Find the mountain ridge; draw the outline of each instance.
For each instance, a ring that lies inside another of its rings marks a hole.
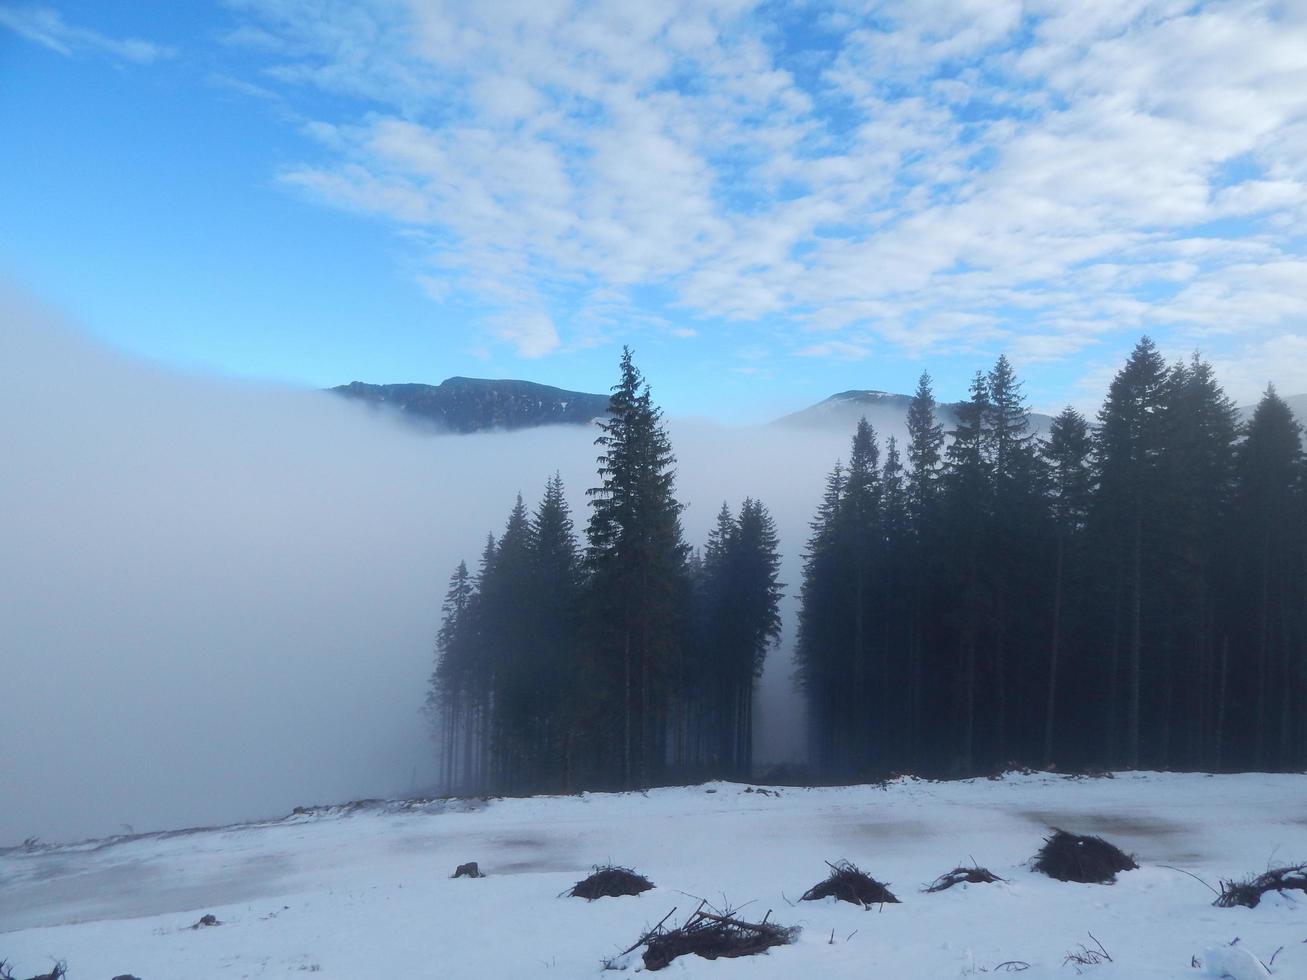
[[[325,390],[380,410],[393,410],[414,423],[442,431],[464,433],[529,428],[550,425],[585,425],[607,414],[609,395],[560,388],[535,382],[515,379],[485,379],[453,376],[436,385],[416,382],[377,384],[355,381]],[[769,425],[800,428],[852,430],[861,415],[881,410],[905,414],[913,396],[875,389],[849,389],[771,421]],[[939,402],[936,409],[937,418],[947,430],[956,427],[961,402]],[[1283,397],[1300,423],[1307,429],[1307,393]],[[1052,419],[1046,414],[1031,412],[1031,430],[1046,434]],[[1239,406],[1240,420],[1250,420],[1255,406]]]
[[[512,379],[482,379],[453,376],[436,385],[420,383],[374,384],[356,381],[326,389],[332,393],[366,404],[377,410],[392,409],[413,422],[442,431],[468,433],[492,430],[511,430],[551,425],[584,425],[606,414],[609,402],[609,395],[573,391],[535,382]]]

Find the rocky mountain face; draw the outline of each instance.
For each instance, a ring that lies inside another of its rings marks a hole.
[[[570,391],[527,381],[479,379],[452,377],[437,385],[415,384],[372,384],[354,382],[329,389],[333,393],[382,409],[392,410],[417,423],[441,431],[464,433],[492,430],[509,430],[549,425],[586,424],[607,414],[609,395]]]

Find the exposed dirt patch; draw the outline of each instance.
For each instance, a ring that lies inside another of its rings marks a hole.
[[[1040,811],[1021,811],[1021,816],[1044,827],[1060,826],[1077,831],[1103,835],[1142,838],[1166,838],[1183,833],[1185,829],[1182,825],[1169,821],[1137,815],[1125,815],[1106,813],[1087,813]]]
[[[556,842],[543,837],[533,836],[504,836],[492,838],[488,841],[492,847],[501,847],[515,849],[548,849],[556,846]]]
[[[847,825],[841,829],[853,835],[873,840],[888,841],[926,838],[932,834],[925,822],[913,820],[886,820],[888,821],[862,822]]]

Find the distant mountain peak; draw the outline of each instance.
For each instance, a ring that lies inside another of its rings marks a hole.
[[[584,425],[608,413],[609,395],[572,391],[529,381],[506,379],[485,379],[454,376],[436,385],[418,383],[374,384],[356,381],[327,390],[378,409],[392,410],[417,423],[443,431],[465,433],[493,430],[511,430],[549,425]]]
[[[913,396],[873,389],[854,389],[837,393],[813,405],[775,420],[773,424],[781,426],[828,429],[839,428],[852,432],[860,416],[874,412],[882,413],[887,410],[905,418]],[[948,429],[957,425],[957,411],[963,402],[941,402],[936,405],[936,419]],[[1047,416],[1032,412],[1030,417],[1032,430],[1038,432],[1046,431],[1051,419]],[[875,424],[876,418],[868,418]]]

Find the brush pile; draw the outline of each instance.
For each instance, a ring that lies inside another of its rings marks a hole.
[[[668,929],[663,926],[674,910],[620,955],[625,956],[641,946],[646,946],[642,957],[645,968],[651,971],[663,969],[678,957],[693,954],[707,959],[732,958],[760,954],[773,947],[793,943],[800,932],[799,927],[785,927],[769,922],[770,910],[759,923],[749,923],[736,918],[731,909],[715,910],[702,901],[695,912],[680,927]]]
[[[1244,882],[1222,881],[1220,894],[1213,904],[1218,907],[1229,908],[1239,906],[1255,909],[1266,892],[1307,891],[1307,865],[1300,865],[1274,869]]]
[[[578,897],[592,900],[603,897],[615,897],[637,895],[654,887],[653,883],[645,877],[628,868],[609,865],[596,867],[591,875],[578,882],[564,894],[573,897]]]
[[[1138,865],[1133,858],[1100,837],[1075,835],[1052,827],[1053,832],[1035,858],[1034,869],[1060,881],[1087,883],[1110,884],[1115,882],[1117,872],[1137,869]]]
[[[66,964],[62,961],[58,961],[49,973],[32,977],[31,980],[63,980],[66,976]],[[9,965],[7,960],[0,960],[0,980],[16,980]]]
[[[833,896],[837,899],[868,908],[872,905],[899,902],[884,883],[879,882],[848,861],[842,860],[834,864],[827,862],[832,872],[827,878],[808,889],[800,898],[805,901],[818,900]]]
[[[928,893],[940,892],[959,884],[964,883],[975,884],[1000,882],[1004,880],[986,869],[978,866],[958,867],[938,877],[931,885],[923,890]]]

